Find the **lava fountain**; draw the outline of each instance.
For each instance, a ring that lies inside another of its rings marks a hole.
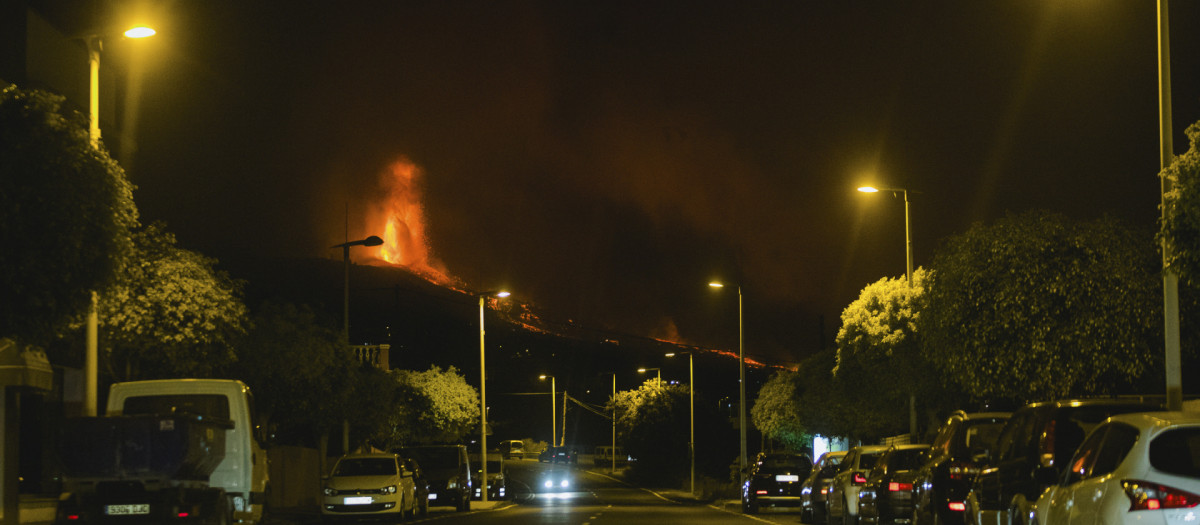
[[[421,169],[406,157],[401,157],[386,168],[382,174],[380,183],[385,197],[377,206],[372,224],[382,224],[384,244],[379,247],[379,258],[388,263],[403,267],[434,283],[454,288],[458,285],[457,280],[449,276],[442,264],[432,258],[426,235],[426,226],[421,199],[419,180],[422,175]]]

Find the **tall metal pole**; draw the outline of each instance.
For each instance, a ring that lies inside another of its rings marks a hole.
[[[739,410],[740,453],[739,458],[740,474],[739,481],[743,480],[746,473],[747,459],[747,434],[745,404],[746,399],[745,388],[744,334],[743,329],[743,301],[740,283],[738,289],[738,314],[739,336],[739,391],[740,397]]]
[[[616,445],[616,373],[613,373],[612,380],[612,397],[613,401],[612,418],[612,440],[611,461],[611,465],[610,474],[615,473],[616,457],[617,452]]]
[[[1167,409],[1175,411],[1182,409],[1182,393],[1178,293],[1178,273],[1166,264],[1169,259],[1168,248],[1164,242],[1162,249],[1164,270],[1163,274],[1166,393]],[[1172,129],[1169,37],[1168,0],[1159,0],[1157,9],[1158,13],[1158,48],[1160,143],[1160,166],[1164,171],[1174,159]],[[1167,177],[1160,176],[1160,187],[1163,200],[1171,187]],[[1162,208],[1164,215],[1167,209],[1164,202]]]
[[[86,323],[86,349],[84,365],[84,398],[83,415],[95,417],[98,413],[98,294],[93,290]],[[94,148],[100,148],[99,107],[99,67],[101,42],[99,36],[86,38],[90,73],[89,78],[89,137]]]
[[[910,224],[909,202],[906,189],[902,189],[905,203],[905,225],[906,247],[906,277],[907,285],[911,291],[913,284],[913,263]],[[915,391],[910,391],[909,407],[910,437],[910,443],[917,443],[917,418],[915,405],[916,399]]]
[[[349,341],[349,276],[350,264],[349,257],[350,245],[348,242],[343,245],[344,263],[344,295],[343,324],[343,339],[348,345]]]
[[[483,503],[488,503],[488,494],[487,483],[488,479],[487,464],[487,447],[486,443],[487,425],[486,390],[485,347],[485,340],[484,317],[485,295],[480,294],[479,299],[480,347],[481,379],[481,437],[480,441],[481,447],[481,494]]]
[[[552,438],[550,442],[551,446],[554,446],[557,442],[557,426],[556,417],[557,413],[556,404],[556,389],[554,376],[551,376],[551,385],[552,383],[551,394],[552,409],[551,420]]]
[[[691,493],[695,495],[695,444],[694,411],[694,369],[693,362],[694,354],[689,351],[689,417],[690,433],[689,448],[691,488]]]

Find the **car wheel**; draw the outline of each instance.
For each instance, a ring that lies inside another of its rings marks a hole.
[[[810,507],[802,507],[801,514],[801,519],[800,517],[802,523],[813,523],[813,515],[812,511]]]
[[[428,497],[427,495],[425,498],[418,503],[418,509],[420,516],[424,517],[428,515],[429,508]]]
[[[458,512],[466,512],[470,510],[471,502],[470,498],[465,494],[460,497]]]

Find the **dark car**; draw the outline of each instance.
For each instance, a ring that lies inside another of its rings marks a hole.
[[[573,492],[577,490],[576,485],[576,478],[573,469],[557,467],[553,467],[543,472],[536,485],[535,490],[541,493],[550,493],[548,494]]]
[[[412,473],[416,496],[418,501],[418,514],[425,517],[428,514],[430,489],[429,482],[419,464],[415,459],[409,458],[403,458],[403,462],[404,468]]]
[[[538,458],[540,462],[571,464],[578,464],[578,455],[575,450],[567,447],[548,447],[540,453]]]
[[[980,472],[966,498],[964,518],[968,524],[996,523],[1026,525],[1033,504],[1049,485],[1038,480],[1057,477],[1082,442],[1086,433],[1112,415],[1127,413],[1161,410],[1161,403],[1132,399],[1091,399],[1033,403],[1014,412],[1002,430],[986,467]],[[1042,468],[1050,472],[1039,473]]]
[[[507,481],[508,475],[507,468],[500,455],[489,456],[487,462],[488,478],[487,487],[489,500],[504,500],[507,496]],[[481,478],[483,465],[475,456],[474,471],[472,476],[473,494],[473,499],[480,500],[482,496],[483,485]]]
[[[890,524],[900,521],[907,521],[911,515],[912,490],[913,485],[910,473],[921,464],[929,445],[917,444],[894,446],[882,455],[867,475],[867,480],[859,491],[859,520],[867,525]]]
[[[802,512],[801,518],[804,523],[823,524],[827,521],[826,510],[826,500],[829,485],[839,468],[841,460],[847,455],[848,451],[831,451],[823,454],[817,462],[811,474],[804,482],[801,489]]]
[[[744,513],[751,514],[757,513],[762,507],[784,507],[799,508],[801,504],[801,484],[811,474],[813,467],[811,457],[805,454],[785,453],[761,453],[751,467],[743,487],[742,496],[742,509]]]
[[[950,416],[938,432],[921,466],[911,472],[913,487],[913,523],[955,525],[963,525],[964,502],[972,482],[980,471],[980,462],[975,458],[985,458],[994,447],[997,438],[1011,413],[1005,412],[968,413],[959,411]]]
[[[469,511],[472,493],[471,472],[466,447],[462,445],[444,445],[440,446],[417,446],[400,448],[396,452],[404,457],[414,459],[421,467],[427,479],[429,488],[428,499],[429,506],[453,506],[459,511]]]

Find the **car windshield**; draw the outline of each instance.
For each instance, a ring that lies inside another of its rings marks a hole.
[[[962,454],[974,451],[990,449],[995,443],[1005,423],[1004,419],[997,421],[967,421],[968,426],[963,435],[963,441],[957,453]]]
[[[859,463],[858,468],[864,470],[868,470],[872,468],[880,457],[881,451],[876,453],[865,453],[860,456],[858,463]]]
[[[339,461],[332,476],[338,477],[361,476],[395,475],[397,473],[396,466],[396,462],[390,458],[349,458]]]
[[[494,474],[501,472],[502,467],[500,461],[492,460],[487,461],[487,468],[489,475]],[[476,472],[482,472],[482,464],[476,468]],[[476,462],[473,458],[471,462]]]
[[[457,468],[459,460],[459,449],[455,448],[411,448],[402,450],[402,455],[414,457],[423,469],[440,469]]]

